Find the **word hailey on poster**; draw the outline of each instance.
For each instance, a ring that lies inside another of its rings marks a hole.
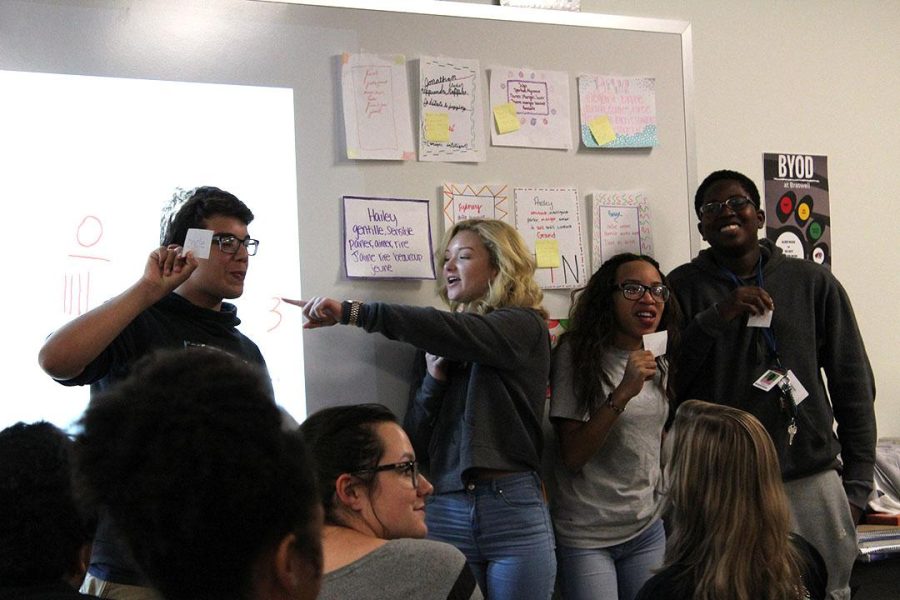
[[[578,207],[578,196],[576,188],[515,188],[514,193],[516,228],[535,255],[538,267],[534,276],[541,287],[547,289],[579,288],[586,280],[584,253],[581,235],[580,214]]]
[[[345,272],[348,278],[427,279],[435,279],[432,255],[428,200],[399,199],[344,196],[344,248]]]

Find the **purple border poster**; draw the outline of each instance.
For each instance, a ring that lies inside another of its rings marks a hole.
[[[435,279],[434,263],[432,259],[432,251],[428,200],[344,196],[344,262],[346,277],[351,278],[392,279]]]

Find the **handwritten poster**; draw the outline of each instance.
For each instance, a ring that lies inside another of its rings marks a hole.
[[[592,232],[592,265],[594,271],[604,262],[616,254],[627,252],[636,254],[653,255],[652,231],[648,201],[641,191],[599,191],[591,194]]]
[[[766,222],[766,237],[771,240],[790,257],[809,259],[830,269],[832,261],[830,215],[827,163],[827,156],[780,153],[765,153],[763,157]]]
[[[537,258],[537,247],[544,249],[554,246],[558,248],[559,267],[545,267],[536,269],[536,279],[543,289],[563,289],[583,286],[586,281],[585,262],[578,205],[578,194],[576,188],[514,188],[515,226]],[[551,240],[555,240],[556,244],[546,244]]]
[[[652,147],[658,145],[655,99],[655,77],[624,77],[593,75],[578,76],[581,139],[586,148],[621,148]]]
[[[419,159],[423,161],[480,162],[485,161],[485,139],[482,103],[483,87],[478,60],[474,60],[421,56],[420,61],[420,92]]]
[[[347,157],[353,159],[414,160],[415,156],[405,58],[403,55],[381,56],[370,54],[354,54],[344,53],[342,57],[342,84],[343,112],[346,135]]]
[[[510,223],[511,217],[509,212],[508,189],[507,185],[481,185],[444,183],[443,188],[443,194],[444,230],[449,230],[457,222],[473,218],[496,219]]]
[[[344,248],[345,272],[348,278],[427,279],[435,279],[431,240],[429,213],[429,204],[427,200],[417,200],[344,196]]]
[[[514,105],[519,126],[516,130],[508,131],[495,122],[491,128],[491,141],[494,146],[510,146],[567,149],[572,149],[569,79],[568,73],[557,71],[542,71],[525,68],[495,66],[490,69],[490,107],[499,107],[508,103]]]

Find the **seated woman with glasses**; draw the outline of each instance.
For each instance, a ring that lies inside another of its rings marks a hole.
[[[606,261],[591,278],[585,288],[574,291],[569,330],[562,335],[552,361],[550,418],[560,443],[552,450],[551,507],[558,542],[559,584],[566,600],[604,598],[632,600],[654,569],[662,564],[665,547],[665,535],[659,512],[661,500],[659,492],[661,440],[671,398],[667,357],[676,349],[680,313],[657,263],[651,257],[620,253]],[[668,331],[668,345],[655,355],[644,346],[644,335]]]
[[[482,595],[462,553],[448,544],[423,539],[428,531],[425,522],[425,501],[434,488],[419,471],[412,445],[391,411],[378,403],[326,408],[312,415],[301,425],[300,430],[316,461],[317,475],[325,513],[323,537],[324,574],[320,600],[364,598],[368,600],[413,598],[425,600],[480,599]]]
[[[664,569],[650,579],[638,595],[638,600],[712,600],[719,599],[748,600],[825,599],[826,567],[820,554],[802,537],[790,534],[791,521],[775,448],[767,432],[755,417],[736,408],[689,399],[679,407],[667,440],[670,451],[665,470],[670,531]]]

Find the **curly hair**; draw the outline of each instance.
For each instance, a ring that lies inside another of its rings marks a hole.
[[[236,218],[247,226],[254,220],[254,215],[246,205],[233,194],[213,186],[203,186],[190,190],[176,189],[171,200],[165,206],[161,220],[160,246],[166,246],[173,244],[183,245],[189,228],[203,228],[206,219],[216,215]]]
[[[321,548],[318,533],[318,495],[307,451],[298,432],[282,432],[282,416],[270,395],[266,375],[257,367],[221,351],[206,347],[156,353],[137,361],[129,377],[95,399],[79,423],[83,430],[76,439],[79,474],[89,499],[108,511],[149,581],[169,600],[192,599],[250,598],[253,568],[258,558],[290,534],[296,534],[298,554],[321,573]]]
[[[542,305],[543,293],[534,278],[536,262],[520,234],[510,225],[502,221],[490,219],[471,219],[456,223],[445,235],[436,256],[438,270],[442,270],[446,261],[446,252],[453,238],[462,231],[471,231],[478,235],[490,254],[491,266],[497,270],[497,274],[489,283],[489,289],[484,297],[465,305],[450,301],[447,294],[446,280],[440,279],[438,293],[451,310],[465,310],[484,314],[498,308],[507,307],[531,308],[539,312],[545,319],[548,315]]]
[[[761,206],[761,199],[760,194],[756,185],[750,178],[739,172],[731,170],[718,170],[708,175],[699,186],[695,194],[694,203],[696,215],[700,218],[700,208],[709,189],[718,182],[727,180],[737,182],[745,191],[757,209]]]
[[[676,566],[678,587],[693,590],[696,600],[733,599],[795,600],[804,597],[800,558],[790,542],[790,515],[775,448],[767,432],[755,417],[736,408],[688,399],[677,411],[671,433],[671,453],[666,466],[666,480],[669,486],[666,501],[671,518],[672,530],[666,551],[665,566]]]
[[[385,450],[375,427],[382,423],[398,423],[396,416],[386,407],[380,404],[362,404],[356,405],[330,407],[319,411],[308,417],[300,426],[300,430],[312,454],[316,457],[315,465],[326,524],[343,525],[335,492],[336,479],[343,473],[352,473],[376,467],[382,458]],[[360,477],[371,486],[375,478],[373,473],[368,478]]]
[[[614,387],[602,367],[604,356],[612,349],[617,327],[614,306],[614,294],[620,293],[617,288],[618,267],[630,262],[641,261],[649,263],[660,273],[661,282],[669,287],[667,277],[661,273],[658,262],[649,256],[625,253],[608,258],[592,276],[585,287],[573,291],[568,330],[560,337],[560,342],[571,343],[575,394],[581,408],[588,411],[594,408],[596,403],[605,400],[602,393],[603,386]],[[673,293],[666,303],[657,330],[666,330],[668,334],[667,357],[657,357],[657,365],[661,372],[667,374],[667,395],[670,401],[674,400],[672,389],[672,366],[679,349],[680,337],[681,310]]]
[[[0,432],[0,512],[0,580],[3,586],[26,586],[58,582],[74,573],[80,550],[92,537],[95,520],[84,508],[73,491],[70,453],[72,443],[65,433],[46,421],[27,425],[20,422]]]

